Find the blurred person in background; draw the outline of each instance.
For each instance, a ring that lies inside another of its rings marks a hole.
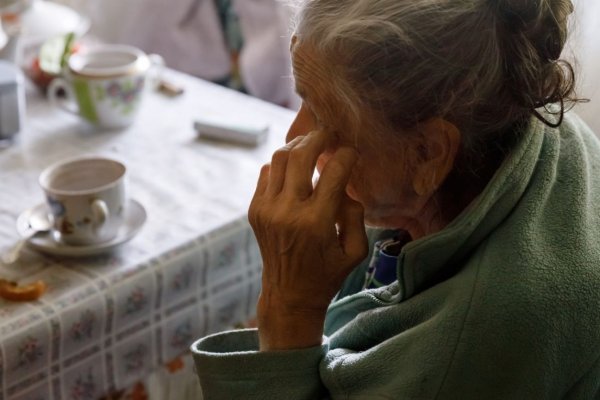
[[[147,52],[160,54],[171,68],[236,89],[270,102],[295,109],[299,106],[299,99],[293,90],[289,52],[289,31],[290,9],[282,2],[274,0],[129,0],[125,2],[116,0],[59,0],[59,2],[71,6],[93,19],[91,33],[103,41],[137,46]]]

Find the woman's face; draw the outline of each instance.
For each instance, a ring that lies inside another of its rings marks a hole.
[[[332,146],[321,155],[317,163],[317,169],[321,172],[323,168],[337,148],[343,146],[354,147],[360,155],[346,190],[349,196],[362,204],[365,210],[365,219],[368,224],[381,227],[402,228],[414,213],[414,207],[410,200],[412,189],[408,175],[402,166],[406,164],[400,141],[384,138],[369,128],[368,118],[358,118],[365,122],[358,126],[352,126],[348,122],[345,105],[334,97],[329,86],[329,74],[332,73],[310,48],[299,44],[298,40],[293,40],[291,49],[296,89],[303,101],[302,105],[286,137],[287,142],[298,136],[314,131],[333,136]]]

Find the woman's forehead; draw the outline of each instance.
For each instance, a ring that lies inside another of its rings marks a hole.
[[[292,46],[292,53],[291,51],[293,72],[297,92],[303,98],[308,97],[315,100],[322,99],[326,95],[326,91],[330,77],[331,72],[329,66],[316,53],[309,45],[297,41]]]

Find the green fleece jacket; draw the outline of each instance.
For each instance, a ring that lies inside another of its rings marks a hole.
[[[293,351],[259,352],[256,330],[232,331],[205,337],[193,344],[192,350],[205,399],[478,399],[600,399],[600,142],[583,122],[571,114],[559,129],[551,129],[534,119],[482,193],[444,230],[405,245],[397,262],[398,281],[381,289],[361,290],[366,265],[357,266],[328,310],[323,346]]]

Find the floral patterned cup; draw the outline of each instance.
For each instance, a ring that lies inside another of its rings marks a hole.
[[[40,176],[39,183],[45,193],[53,226],[52,231],[53,235],[56,240],[69,245],[92,245],[108,241],[116,237],[120,227],[125,223],[126,203],[125,177],[126,167],[118,161],[100,157],[83,157],[53,165],[44,170]]]
[[[111,129],[125,128],[133,122],[142,99],[146,81],[151,74],[158,75],[164,63],[161,57],[157,55],[148,55],[134,47],[122,45],[102,45],[81,53],[76,53],[69,58],[68,65],[63,78],[57,78],[49,85],[48,96],[51,102],[64,110],[82,117],[89,122],[102,128]],[[62,93],[66,93],[67,101],[62,98]]]

